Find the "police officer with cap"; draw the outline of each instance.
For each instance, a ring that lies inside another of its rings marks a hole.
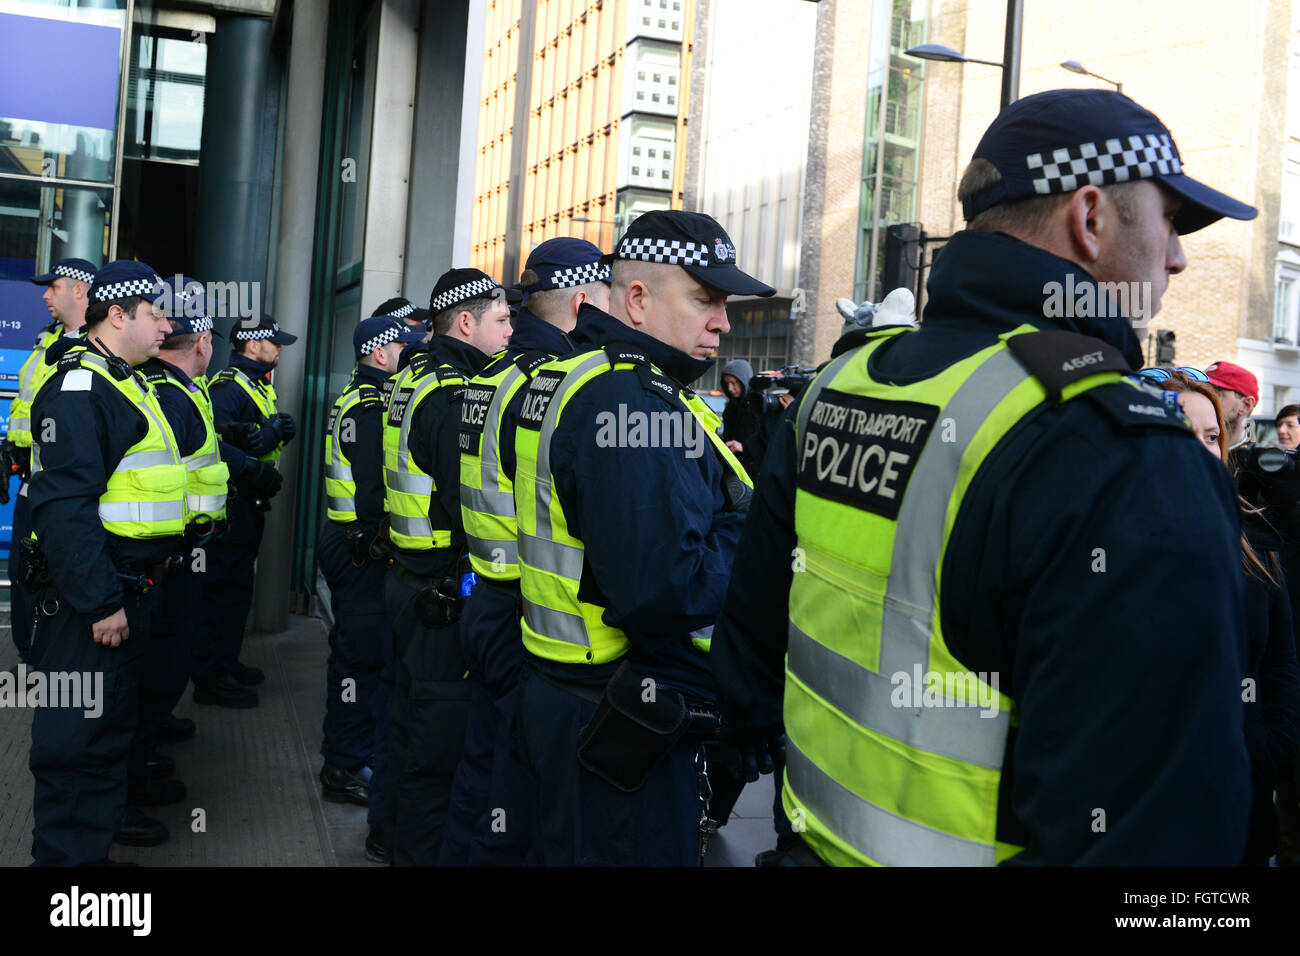
[[[1027,97],[1006,108],[986,131],[958,188],[968,227],[948,241],[928,280],[928,305],[921,328],[866,328],[839,341],[832,361],[800,395],[773,441],[713,645],[724,713],[745,746],[753,779],[787,733],[782,802],[802,841],[795,857],[835,865],[1238,864],[1245,844],[1251,799],[1241,700],[1243,627],[1237,508],[1227,471],[1205,454],[1177,408],[1132,377],[1143,356],[1131,323],[1152,316],[1170,277],[1187,266],[1179,237],[1224,217],[1251,219],[1257,211],[1189,178],[1167,127],[1134,100],[1109,90],[1055,90]],[[1127,313],[1105,294],[1116,282],[1131,290]],[[1058,307],[1066,287],[1078,296],[1069,310]]]
[[[333,623],[330,633],[322,755],[325,761],[320,777],[325,799],[371,806],[372,828],[366,851],[383,862],[387,851],[381,800],[369,791],[371,770],[382,776],[381,756],[385,756],[389,697],[380,678],[382,668],[391,671],[392,643],[382,597],[388,557],[376,543],[384,518],[382,426],[384,413],[383,386],[396,369],[403,348],[424,338],[423,332],[388,316],[374,316],[359,322],[352,335],[357,365],[331,411],[325,439],[325,470],[327,517],[318,540],[317,557],[330,592]]]
[[[30,765],[35,779],[33,856],[37,865],[90,865],[104,863],[111,843],[157,843],[156,821],[137,822],[127,813],[127,757],[138,720],[138,673],[150,642],[150,620],[166,564],[181,548],[185,522],[186,467],[153,387],[135,368],[156,354],[171,325],[153,303],[165,293],[163,281],[144,263],[117,260],[98,270],[90,288],[85,341],[67,348],[32,403],[34,438],[30,490],[35,551],[30,556],[28,577],[39,614],[33,632],[32,655],[43,672],[96,680],[101,714],[65,701],[38,708],[34,714]]]
[[[457,632],[464,574],[468,573],[459,499],[459,430],[462,394],[468,381],[510,340],[508,291],[477,269],[451,269],[439,278],[431,295],[434,337],[426,344],[410,346],[402,356],[410,361],[391,381],[383,438],[389,534],[396,550],[386,583],[385,602],[395,639],[396,689],[390,712],[390,781],[384,798],[391,801],[392,822],[388,835],[394,865],[437,865],[453,776],[463,748],[470,693]]]
[[[374,312],[374,316],[388,316],[398,320],[408,327],[422,329],[427,332],[432,330],[431,315],[427,309],[417,306],[408,299],[399,296],[386,300],[377,307]]]
[[[225,533],[207,548],[202,605],[195,632],[195,702],[235,708],[255,707],[259,700],[251,687],[264,681],[262,670],[241,664],[238,659],[252,600],[255,563],[263,534],[264,514],[284,481],[276,468],[281,448],[297,434],[293,417],[278,410],[271,375],[283,347],[297,342],[297,337],[280,329],[270,315],[263,314],[240,320],[230,334],[236,351],[229,365],[214,376],[209,388],[217,430],[229,447],[227,462],[236,493],[227,503],[228,521]]]
[[[42,297],[53,321],[41,330],[32,352],[19,370],[19,395],[11,402],[8,429],[4,442],[0,444],[0,505],[9,502],[9,476],[19,476],[18,496],[14,508],[11,540],[16,543],[28,538],[30,530],[30,509],[26,484],[30,475],[30,450],[32,443],[30,408],[34,396],[54,369],[44,361],[49,347],[62,336],[76,337],[83,325],[89,290],[97,267],[83,259],[71,258],[57,261],[48,273],[34,277],[31,282],[46,287]],[[11,634],[21,659],[28,662],[31,609],[27,606],[22,586],[11,586]],[[21,582],[24,572],[21,555],[16,545],[11,552],[9,564],[11,582]]]
[[[530,830],[526,788],[511,745],[517,683],[524,656],[519,620],[519,576],[513,491],[514,431],[530,375],[542,362],[571,353],[578,311],[585,302],[608,309],[610,268],[595,245],[579,238],[559,237],[542,242],[528,255],[520,285],[525,298],[516,315],[510,344],[471,381],[461,410],[461,509],[471,564],[478,579],[461,618],[461,642],[470,677],[472,700],[463,756],[458,765],[441,855],[441,865],[521,865],[527,856]]]
[[[609,314],[589,303],[581,307],[573,334],[578,351],[539,369],[531,379],[515,432],[515,493],[526,662],[516,712],[523,759],[537,786],[532,858],[538,864],[695,865],[700,861],[708,822],[708,783],[702,745],[718,732],[709,646],[751,491],[750,479],[716,433],[720,420],[688,386],[708,370],[727,324],[727,295],[772,295],[774,290],[737,269],[735,248],[721,226],[707,214],[655,210],[633,221],[613,252]]]
[[[224,523],[229,472],[221,457],[205,376],[213,351],[214,322],[200,282],[180,275],[168,279],[168,289],[157,305],[164,310],[171,327],[156,356],[144,363],[139,370],[154,388],[186,469],[186,513],[185,542],[181,559],[171,564],[151,621],[153,639],[145,655],[140,676],[140,716],[129,760],[128,803],[135,808],[174,804],[187,796],[184,784],[170,777],[176,767],[170,758],[154,749],[165,724],[173,729],[167,739],[174,739],[181,722],[169,717],[188,684],[192,665],[195,610],[200,605],[206,548],[217,527]]]

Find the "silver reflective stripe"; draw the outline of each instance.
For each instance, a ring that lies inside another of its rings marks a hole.
[[[586,647],[591,646],[585,619],[580,616],[544,607],[529,600],[525,597],[522,601],[525,621],[533,631],[548,638]]]
[[[408,517],[390,512],[389,519],[392,530],[409,537],[420,538],[430,538],[434,535],[431,523],[427,517]]]
[[[549,464],[549,448],[561,407],[569,394],[577,387],[577,381],[589,371],[609,363],[607,353],[598,350],[569,372],[557,387],[547,409],[539,432],[536,474],[536,528],[540,537],[548,540],[551,536],[550,507],[553,493],[552,474]]]
[[[156,524],[182,520],[184,515],[184,503],[180,501],[168,502],[150,502],[130,501],[128,502],[99,502],[98,511],[101,521],[105,523],[133,523]]]
[[[335,511],[351,513],[355,511],[355,500],[351,498],[327,496],[329,509]]]
[[[178,463],[171,455],[169,450],[155,450],[128,454],[123,456],[114,471],[120,472],[164,466]]]
[[[582,574],[584,551],[580,548],[520,532],[519,537],[519,552],[523,562],[534,568],[566,578],[573,581],[579,581]]]
[[[948,508],[958,479],[961,461],[977,431],[1001,402],[1030,375],[1007,348],[1001,347],[978,367],[957,390],[940,414],[955,423],[955,441],[943,441],[945,428],[933,427],[920,456],[905,494],[897,520],[890,572],[884,599],[879,670],[883,674],[912,670],[914,664],[928,665],[931,625]],[[999,723],[994,726],[1005,733],[1006,724]]]
[[[512,367],[499,384],[485,415],[480,452],[480,487],[485,490],[497,488],[500,475],[499,443],[500,435],[500,421],[507,405],[506,398],[514,384],[525,376],[516,364]],[[504,497],[508,502],[508,511],[500,511],[492,508],[471,506],[472,510],[511,517],[515,515],[513,496],[507,492]],[[472,489],[462,489],[464,494]]]
[[[405,473],[391,469],[386,469],[385,475],[388,486],[393,491],[418,495],[430,495],[433,490],[433,480],[431,476],[420,474]]]
[[[894,685],[889,675],[875,673],[826,647],[792,624],[789,628],[788,667],[803,683],[857,723],[880,732],[911,747],[991,769],[1002,768],[1006,733],[1011,723],[1007,710],[983,711],[973,702],[966,706],[910,707],[911,693],[907,694],[908,706],[895,706],[893,701]],[[913,671],[906,671],[908,689],[917,679]]]
[[[325,473],[326,478],[334,480],[349,482],[353,480],[352,472],[350,466],[342,465],[326,464]]]
[[[184,457],[183,461],[189,470],[195,470],[220,463],[221,459],[218,451],[215,450],[207,454]]]
[[[500,491],[495,489],[474,488],[461,484],[461,502],[473,512],[507,518],[515,518],[515,505],[513,493]]]
[[[902,817],[867,801],[840,785],[814,764],[791,740],[787,740],[786,769],[794,802],[822,821],[834,821],[834,835],[869,859],[884,865],[941,866],[993,866],[996,862],[995,846],[958,838]]]
[[[219,511],[225,507],[227,499],[225,495],[211,495],[187,494],[187,507],[192,512],[210,513]]]
[[[26,417],[11,417],[9,421],[9,429],[11,432],[16,431],[30,431],[30,419]]]
[[[516,565],[519,561],[518,547],[516,540],[505,540],[481,539],[469,535],[468,546],[471,554],[483,561],[494,564]]]
[[[689,636],[692,640],[710,641],[713,635],[714,625],[709,625],[691,632]]]

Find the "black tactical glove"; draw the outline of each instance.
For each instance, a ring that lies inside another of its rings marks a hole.
[[[776,763],[784,760],[785,738],[784,729],[778,728],[748,732],[737,732],[724,725],[719,745],[724,767],[731,776],[751,782],[757,781],[760,774],[774,773]]]
[[[18,472],[18,467],[12,458],[15,446],[7,439],[0,444],[0,505],[6,505],[10,502],[9,485],[9,478]]]
[[[291,416],[286,413],[278,413],[269,423],[279,439],[281,446],[289,443],[296,434],[296,424]]]
[[[250,460],[240,478],[240,484],[248,493],[245,497],[257,500],[267,500],[274,496],[282,487],[283,477],[273,465],[267,462]]]
[[[262,427],[254,423],[229,423],[219,428],[219,433],[223,441],[236,448],[247,453],[253,453],[256,440]]]
[[[754,493],[753,487],[745,483],[733,472],[728,471],[723,480],[723,490],[727,505],[727,511],[731,512],[748,513]]]

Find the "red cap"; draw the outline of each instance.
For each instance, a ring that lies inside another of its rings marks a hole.
[[[1242,395],[1254,399],[1257,404],[1259,400],[1259,388],[1256,376],[1241,366],[1227,362],[1217,362],[1205,368],[1205,373],[1211,384],[1217,387],[1237,392]]]

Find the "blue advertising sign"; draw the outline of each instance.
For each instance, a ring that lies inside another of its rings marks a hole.
[[[42,299],[44,288],[25,280],[0,279],[0,390],[18,391],[18,371],[31,353],[42,328],[53,321]],[[5,419],[7,432],[7,410]]]
[[[0,116],[56,124],[114,130],[116,122],[121,29],[72,21],[0,13]],[[68,51],[68,55],[57,55],[57,69],[51,69],[52,51]]]

